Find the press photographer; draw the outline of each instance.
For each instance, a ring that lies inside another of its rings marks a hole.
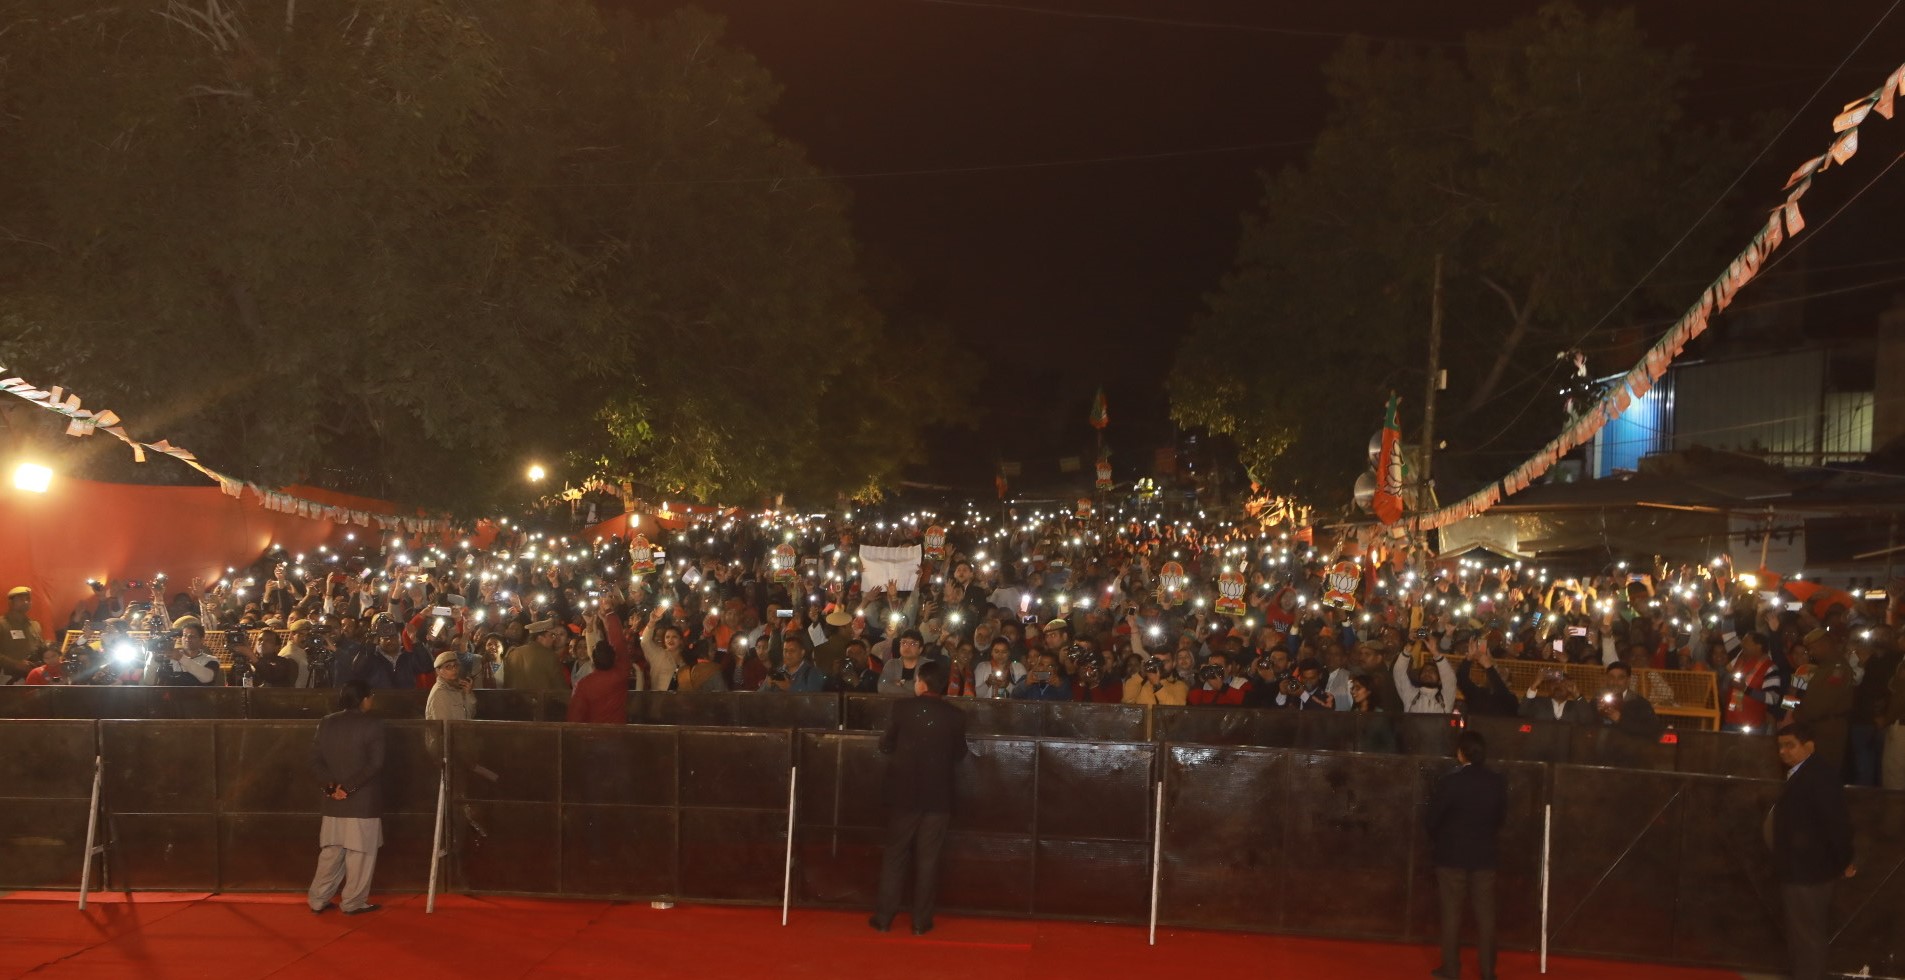
[[[196,616],[184,616],[175,621],[171,632],[152,635],[147,642],[147,658],[141,683],[148,685],[183,686],[209,686],[217,683],[220,667],[217,657],[205,647],[205,629]]]

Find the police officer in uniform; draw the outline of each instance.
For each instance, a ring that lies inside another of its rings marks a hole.
[[[29,587],[21,586],[9,590],[7,612],[0,620],[0,684],[20,683],[24,679],[47,648],[40,625],[28,616],[33,594]]]

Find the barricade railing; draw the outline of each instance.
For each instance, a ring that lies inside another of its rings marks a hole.
[[[1421,810],[1449,763],[1430,750],[1448,719],[1429,719],[1402,734],[1421,754],[1015,736],[972,736],[972,757],[960,765],[942,878],[941,902],[950,912],[1146,923],[1287,933],[1410,942],[1430,942],[1436,918],[1433,868]],[[878,735],[870,732],[718,727],[394,720],[387,723],[385,840],[376,885],[382,891],[423,890],[439,850],[454,891],[864,908],[872,901],[886,815]],[[1758,832],[1779,782],[1517,760],[1514,719],[1486,721],[1511,793],[1497,885],[1502,945],[1661,961],[1764,971],[1781,965],[1778,887]],[[0,807],[0,888],[75,888],[94,758],[104,762],[105,888],[116,890],[303,890],[309,878],[318,822],[310,720],[0,720]],[[1893,920],[1905,901],[1905,794],[1851,791],[1860,876],[1843,883],[1835,910],[1834,969],[1896,976],[1905,965]],[[1552,813],[1551,848],[1543,848],[1544,813]]]
[[[1708,671],[1666,670],[1640,667],[1633,669],[1631,688],[1649,701],[1658,715],[1674,721],[1690,721],[1704,730],[1717,730],[1722,726],[1717,676]],[[1539,682],[1543,674],[1552,670],[1561,670],[1583,694],[1591,696],[1600,691],[1606,683],[1606,667],[1599,663],[1568,663],[1503,658],[1494,660],[1496,668],[1511,691],[1521,698]],[[1464,669],[1466,657],[1449,657],[1457,670]]]
[[[1688,721],[1706,730],[1719,730],[1721,719],[1717,676],[1707,671],[1663,670],[1635,668],[1632,686],[1654,706],[1656,712],[1665,718]],[[1495,660],[1496,667],[1511,690],[1520,696],[1535,685],[1546,671],[1561,670],[1584,692],[1598,692],[1605,680],[1605,668],[1599,663],[1582,664],[1505,658]],[[223,629],[208,632],[204,644],[227,669],[230,665]],[[92,631],[67,630],[61,642],[62,652],[69,649]],[[148,631],[131,631],[122,635],[142,643],[153,634]],[[1456,668],[1461,670],[1466,658],[1451,656]],[[288,636],[287,630],[273,630],[282,638]],[[1011,701],[992,701],[1003,705]]]
[[[1780,773],[1768,736],[1674,728],[1644,739],[1600,724],[1581,726],[1494,716],[1398,715],[1213,706],[1156,706],[976,699],[949,699],[967,713],[969,731],[978,735],[1087,739],[1105,741],[1174,741],[1385,754],[1448,755],[1459,724],[1480,726],[1496,741],[1498,758],[1769,778]],[[0,718],[316,719],[336,709],[334,689],[70,686],[0,687]],[[627,714],[632,723],[781,729],[875,731],[884,729],[895,697],[884,695],[835,694],[631,692]],[[475,690],[478,719],[535,722],[564,721],[569,699],[567,691]],[[374,691],[373,706],[384,718],[422,718],[427,690]]]

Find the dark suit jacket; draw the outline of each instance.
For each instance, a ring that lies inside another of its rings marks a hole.
[[[1437,783],[1429,804],[1426,822],[1433,845],[1434,866],[1475,870],[1494,870],[1498,862],[1498,836],[1505,819],[1507,804],[1505,777],[1481,765],[1467,765],[1444,777]]]
[[[1659,736],[1664,726],[1652,705],[1646,698],[1632,692],[1626,692],[1620,699],[1621,718],[1619,722],[1614,724],[1617,729],[1628,734],[1651,738]]]
[[[966,714],[937,696],[914,697],[896,701],[880,744],[881,751],[893,757],[888,761],[885,788],[886,801],[890,811],[941,813],[951,812],[954,765],[970,752],[965,738]]]
[[[1577,698],[1566,703],[1563,709],[1563,714],[1559,721],[1564,724],[1593,725],[1597,723],[1598,715],[1586,701]],[[1544,697],[1522,699],[1520,710],[1521,717],[1528,720],[1553,722],[1557,721],[1552,710],[1552,699]]]
[[[1785,782],[1773,814],[1773,847],[1776,875],[1783,883],[1816,884],[1839,879],[1853,860],[1853,839],[1844,788],[1835,769],[1815,753]]]
[[[385,740],[384,722],[381,718],[358,711],[349,710],[332,713],[321,720],[313,747],[312,767],[320,785],[341,784],[349,794],[343,801],[322,797],[320,811],[324,817],[380,818],[382,811],[380,776],[384,760]]]

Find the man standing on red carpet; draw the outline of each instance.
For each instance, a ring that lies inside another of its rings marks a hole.
[[[1465,897],[1472,900],[1477,926],[1477,950],[1482,980],[1495,979],[1495,873],[1498,862],[1498,836],[1505,820],[1507,801],[1505,777],[1486,767],[1486,744],[1481,734],[1468,729],[1458,737],[1456,755],[1461,767],[1440,780],[1436,786],[1426,815],[1438,885],[1442,956],[1441,966],[1430,974],[1443,980],[1460,980],[1460,931]]]
[[[909,857],[915,868],[911,922],[915,936],[932,930],[939,859],[950,820],[954,766],[970,752],[965,737],[965,713],[943,700],[947,673],[940,662],[922,657],[915,671],[913,686],[916,696],[896,703],[880,744],[881,752],[890,756],[885,783],[889,820],[877,906],[869,924],[878,931],[887,931],[898,910]]]
[[[371,699],[367,683],[354,677],[342,686],[338,710],[321,720],[313,749],[312,766],[323,788],[320,854],[314,879],[307,896],[313,913],[325,912],[342,885],[339,907],[346,916],[376,911],[381,907],[368,902],[371,880],[382,839],[380,778],[385,749],[384,721],[370,714]]]

